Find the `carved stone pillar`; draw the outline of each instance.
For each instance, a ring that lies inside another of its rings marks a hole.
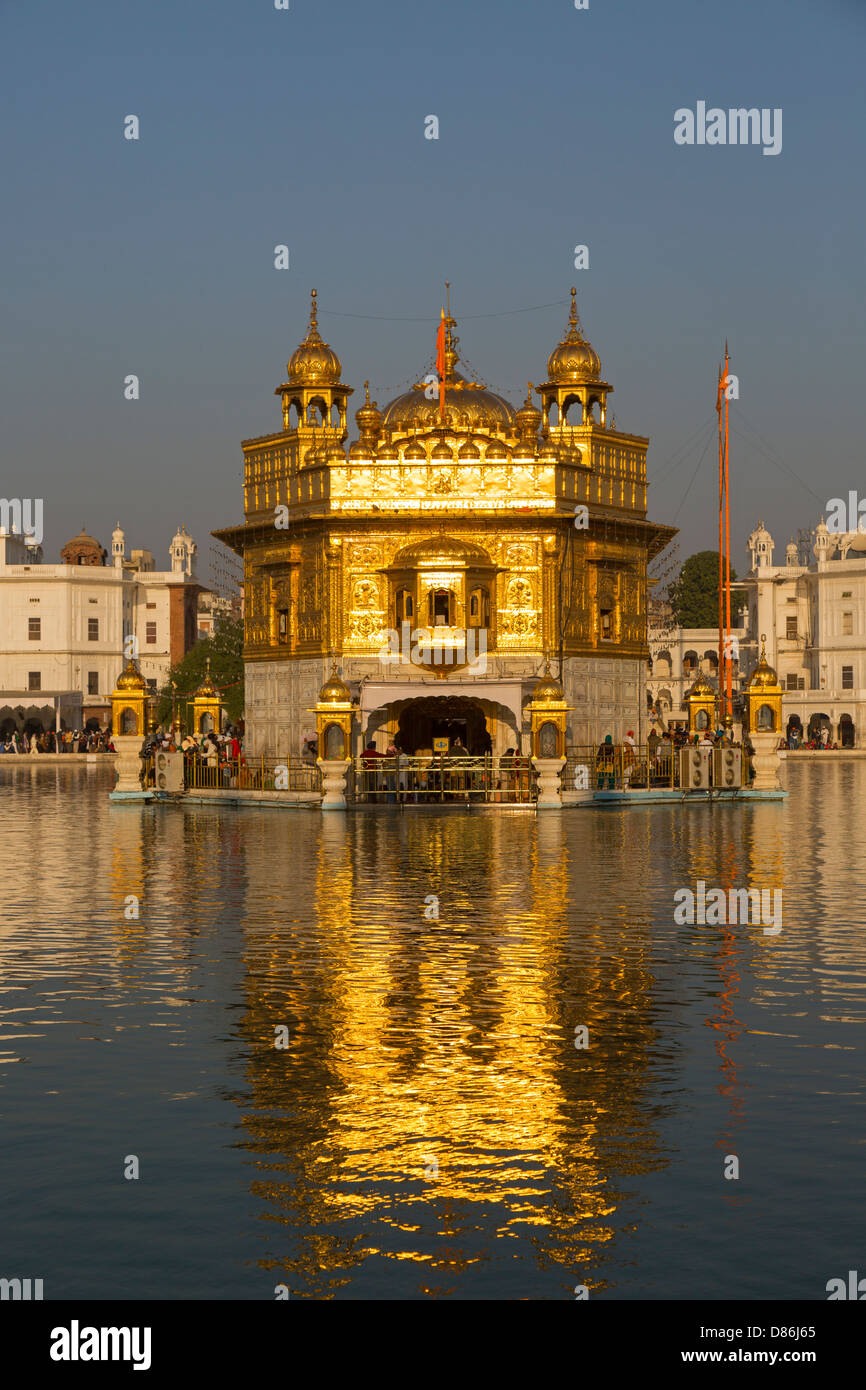
[[[538,774],[538,795],[536,804],[538,809],[561,809],[562,805],[560,786],[560,775],[566,761],[565,757],[555,758],[545,758],[533,757],[532,762]]]
[[[351,763],[351,759],[317,759],[317,764],[321,770],[322,778],[323,795],[321,806],[322,811],[333,810],[345,810],[347,805],[345,792],[346,776]]]
[[[118,779],[110,795],[112,800],[137,799],[149,799],[152,793],[142,790],[140,775],[143,763],[139,753],[142,745],[141,734],[129,735],[114,734],[113,741],[116,751],[114,763]]]
[[[755,774],[751,790],[779,790],[778,770],[781,762],[778,747],[779,734],[774,732],[751,732],[750,738],[754,751],[753,763]]]

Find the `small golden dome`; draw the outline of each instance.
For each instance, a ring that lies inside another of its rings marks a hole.
[[[147,692],[147,684],[132,657],[130,657],[125,667],[117,679],[116,689],[121,690]]]
[[[346,463],[346,456],[341,446],[335,440],[327,450],[322,446],[325,461],[332,465],[338,465]]]
[[[431,459],[452,461],[454,456],[453,449],[443,440],[433,448],[431,455]]]
[[[360,440],[356,440],[349,448],[348,453],[349,459],[369,459],[375,452],[375,447],[372,451],[370,446],[363,444]]]
[[[508,451],[505,446],[500,440],[494,439],[488,443],[486,450],[486,459],[491,460],[504,460],[508,458]]]
[[[195,692],[195,697],[215,697],[217,693],[210,676],[210,658],[206,658],[206,672],[205,677],[201,684]]]
[[[377,453],[377,459],[387,461],[397,461],[399,457],[397,449],[389,442],[379,446]]]
[[[417,460],[426,460],[427,456],[426,451],[419,441],[415,438],[404,451],[403,455],[404,459]]]
[[[711,696],[715,698],[716,692],[714,688],[703,673],[699,673],[695,681],[688,691],[688,696]]]
[[[776,671],[770,666],[766,659],[765,644],[765,638],[762,634],[762,646],[760,659],[748,682],[747,689],[750,691],[754,690],[771,689],[777,690],[780,688]]]
[[[582,333],[576,309],[576,288],[571,288],[572,302],[567,333],[548,359],[548,376],[551,383],[565,385],[600,380],[600,359]]]
[[[558,681],[550,674],[549,660],[545,665],[545,673],[533,689],[532,698],[533,702],[548,701],[562,701],[565,697],[562,687]]]
[[[320,690],[319,703],[330,704],[346,703],[351,701],[351,694],[348,688],[340,678],[334,664],[330,677]]]
[[[355,412],[355,419],[362,434],[378,434],[382,426],[382,416],[376,403],[370,401],[368,380],[365,384],[365,403]]]
[[[517,411],[515,419],[517,427],[520,433],[526,435],[533,435],[537,434],[542,418],[542,413],[532,402],[533,383],[528,382],[527,398],[523,406]]]
[[[461,447],[458,452],[458,458],[462,460],[476,460],[480,459],[480,451],[476,444],[471,440],[467,440]]]
[[[324,386],[339,384],[341,376],[341,363],[336,353],[323,341],[318,332],[316,299],[317,291],[313,289],[309,327],[306,337],[292,355],[287,367],[289,386]]]

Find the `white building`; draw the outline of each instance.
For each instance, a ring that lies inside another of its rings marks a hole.
[[[110,695],[129,649],[137,656],[142,673],[154,690],[165,682],[170,666],[180,660],[197,639],[197,598],[202,589],[196,578],[196,544],[182,526],[171,542],[169,571],[155,571],[150,551],[134,549],[127,559],[125,534],[118,525],[112,536],[111,555],[83,531],[63,547],[61,564],[45,564],[41,546],[19,532],[0,531],[0,732],[13,728],[106,726],[110,719]]]
[[[718,628],[683,628],[675,625],[670,604],[656,600],[649,600],[648,631],[649,656],[646,686],[648,707],[662,727],[688,722],[688,691],[700,673],[718,687]],[[747,629],[740,625],[732,629],[732,693],[736,697],[740,691],[739,646],[747,640]]]
[[[748,595],[750,640],[743,643],[742,665],[747,676],[758,662],[762,638],[766,643],[767,659],[776,670],[783,689],[783,734],[799,727],[806,733],[827,726],[830,740],[842,746],[866,747],[866,534],[859,532],[832,533],[822,519],[813,532],[811,554],[803,553],[792,540],[786,548],[785,565],[774,566],[774,540],[761,521],[748,539],[752,567],[741,583]]]

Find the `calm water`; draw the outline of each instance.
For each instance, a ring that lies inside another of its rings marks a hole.
[[[303,1298],[573,1298],[577,1283],[599,1298],[826,1298],[826,1280],[863,1267],[864,1019],[866,1008],[866,762],[788,767],[789,803],[739,807],[477,814],[384,811],[351,815],[110,806],[108,769],[0,768],[3,877],[0,911],[0,1276],[44,1277],[47,1297],[273,1298],[278,1282]],[[783,889],[784,931],[774,938],[755,926],[675,926],[673,891],[696,883]],[[725,1154],[739,1156],[740,1180],[724,1180]],[[139,1181],[123,1178],[126,1155],[140,1159]],[[429,894],[439,895],[439,921],[423,916]],[[577,1026],[589,1028],[589,1048],[574,1048]],[[288,1047],[274,1047],[277,1026],[288,1028]]]

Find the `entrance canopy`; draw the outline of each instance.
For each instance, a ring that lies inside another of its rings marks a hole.
[[[524,682],[518,679],[493,682],[477,681],[468,682],[436,680],[373,682],[362,684],[360,690],[360,712],[366,718],[371,712],[394,702],[429,697],[464,697],[477,700],[484,700],[504,706],[512,712],[519,730],[523,719],[522,700]]]

